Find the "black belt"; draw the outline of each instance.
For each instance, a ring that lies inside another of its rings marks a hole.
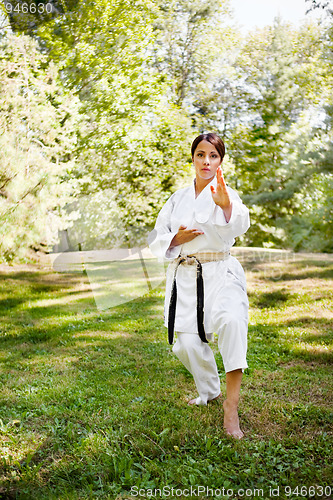
[[[177,289],[176,278],[177,272],[179,265],[183,263],[188,261],[188,258],[196,260],[197,272],[197,322],[199,337],[203,342],[208,343],[205,332],[203,323],[204,319],[204,288],[202,272],[202,266],[199,260],[194,256],[189,256],[187,257],[179,257],[174,273],[170,302],[169,306],[168,325],[168,339],[170,346],[173,342],[174,334],[174,328],[176,311],[177,295]]]

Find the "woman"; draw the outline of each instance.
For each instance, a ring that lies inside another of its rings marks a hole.
[[[154,230],[150,236],[150,248],[157,257],[171,260],[167,273],[165,305],[165,324],[169,330],[169,343],[173,342],[173,330],[177,331],[177,340],[172,350],[193,376],[200,397],[191,400],[188,404],[204,405],[221,396],[218,372],[213,353],[208,344],[215,332],[218,336],[218,346],[221,353],[226,373],[226,398],[224,402],[224,426],[226,433],[239,439],[244,437],[239,425],[238,408],[242,373],[247,366],[246,357],[247,343],[248,307],[245,276],[241,265],[229,252],[234,242],[234,238],[246,232],[249,226],[249,213],[237,194],[224,183],[221,166],[225,152],[223,141],[215,133],[200,134],[193,142],[191,150],[195,173],[195,179],[193,184],[174,193],[165,204],[158,216]]]

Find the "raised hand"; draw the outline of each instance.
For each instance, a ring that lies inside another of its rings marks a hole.
[[[232,210],[232,205],[222,173],[221,167],[218,167],[216,173],[217,183],[216,190],[214,186],[211,186],[211,191],[212,197],[216,205],[220,206],[224,213],[227,222],[229,221],[231,216]]]
[[[177,233],[172,240],[169,247],[170,248],[180,245],[192,240],[198,236],[204,234],[204,232],[198,229],[187,229],[187,227],[183,225],[182,224],[179,228]]]

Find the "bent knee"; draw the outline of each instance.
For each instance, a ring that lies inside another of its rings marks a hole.
[[[185,352],[190,353],[195,351],[200,347],[201,341],[198,335],[197,334],[193,334],[181,333],[183,334],[178,334],[178,336],[177,340],[172,349],[175,354],[181,352]]]
[[[219,332],[224,331],[230,331],[247,329],[248,322],[248,318],[247,314],[245,315],[237,315],[225,314],[216,321],[217,328],[215,329]]]

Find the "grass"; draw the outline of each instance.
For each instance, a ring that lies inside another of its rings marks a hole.
[[[0,499],[121,499],[153,497],[155,487],[161,490],[154,498],[172,498],[171,487],[175,498],[188,498],[191,486],[194,499],[200,485],[200,498],[332,498],[332,376],[331,367],[333,258],[313,255],[271,259],[256,254],[250,258],[242,253],[241,258],[246,268],[250,306],[248,369],[244,375],[240,413],[245,439],[237,442],[227,437],[222,430],[223,406],[217,402],[205,407],[188,407],[185,401],[196,394],[192,378],[171,352],[162,322],[164,289],[160,286],[144,296],[108,309],[97,309],[87,274],[83,272],[56,272],[40,266],[1,266],[0,321],[1,398],[0,403],[1,458],[0,463]],[[212,344],[221,374],[222,390],[225,393],[225,378],[216,343]]]

